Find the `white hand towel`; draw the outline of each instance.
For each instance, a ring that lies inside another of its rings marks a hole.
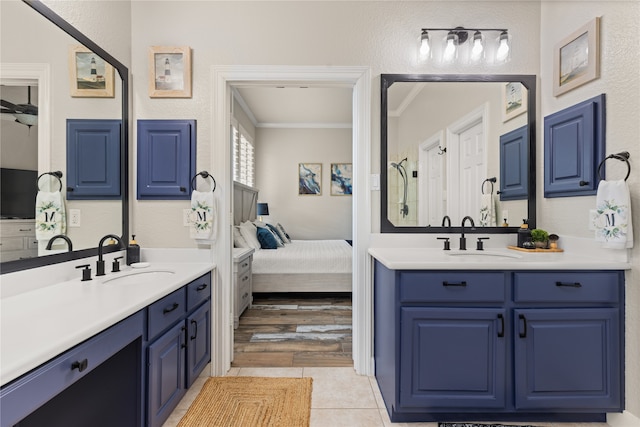
[[[603,181],[599,183],[596,200],[595,238],[597,242],[603,242],[603,247],[616,249],[633,248],[632,216],[631,211],[630,195],[627,183],[623,180],[609,181]]]
[[[480,219],[480,227],[496,226],[496,203],[493,194],[483,194],[481,198]]]
[[[52,237],[59,234],[64,234],[66,230],[66,218],[64,202],[60,191],[49,192],[45,191],[38,191],[36,198],[35,211],[36,229],[36,239],[40,241],[47,241]]]
[[[212,191],[205,192],[193,191],[191,199],[190,233],[190,237],[202,243],[210,243],[214,242],[217,236],[217,202]]]

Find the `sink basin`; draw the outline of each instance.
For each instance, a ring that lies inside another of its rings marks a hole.
[[[519,259],[523,257],[520,254],[497,251],[492,251],[488,250],[480,251],[473,251],[455,251],[447,252],[447,256],[448,255],[457,259],[463,259],[466,261],[495,261],[501,259]]]
[[[111,285],[135,285],[135,284],[152,282],[165,279],[176,273],[174,271],[166,270],[152,270],[150,271],[140,271],[132,272],[106,279],[101,283]]]

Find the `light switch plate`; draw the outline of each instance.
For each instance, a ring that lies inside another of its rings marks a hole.
[[[380,175],[378,174],[371,174],[371,190],[374,191],[379,191],[380,189]]]

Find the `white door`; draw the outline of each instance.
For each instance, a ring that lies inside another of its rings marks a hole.
[[[475,222],[479,222],[479,216],[481,201],[481,192],[480,183],[484,181],[485,170],[484,155],[485,145],[483,127],[483,123],[481,122],[464,131],[460,135],[460,181],[459,198],[460,214],[463,216],[469,215],[473,218]]]
[[[419,162],[418,181],[419,193],[418,226],[440,226],[444,214],[444,201],[445,187],[443,153],[441,147],[443,144],[443,132],[439,132],[421,144],[419,150]]]

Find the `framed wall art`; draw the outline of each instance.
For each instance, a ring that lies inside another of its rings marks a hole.
[[[509,82],[502,85],[502,117],[503,123],[526,112],[527,110],[528,101],[527,97],[528,93],[527,89],[519,82]]]
[[[148,78],[149,84],[149,96],[152,98],[191,98],[191,49],[187,46],[178,47],[152,46],[149,49],[149,74]]]
[[[352,163],[331,163],[331,195],[352,195]]]
[[[575,88],[599,77],[600,59],[599,46],[600,42],[599,38],[600,18],[596,17],[591,21],[580,28],[559,42],[554,49],[553,90],[553,95],[558,96]]]
[[[299,195],[321,195],[322,177],[322,163],[299,163],[298,192]]]
[[[70,46],[69,58],[70,95],[73,97],[114,97],[114,68],[103,59],[82,45]]]

